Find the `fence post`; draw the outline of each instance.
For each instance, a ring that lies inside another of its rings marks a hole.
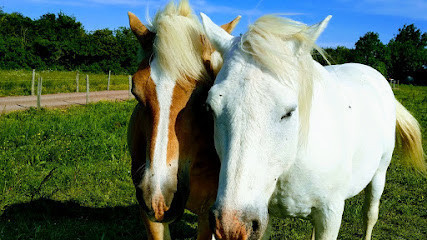
[[[109,70],[108,78],[107,91],[111,90],[110,89],[110,82],[111,70]]]
[[[129,75],[129,88],[128,92],[129,94],[129,98],[133,97],[132,96],[132,77],[133,76]]]
[[[79,71],[77,71],[76,76],[76,92],[79,92]]]
[[[42,77],[39,77],[37,91],[37,108],[40,109],[41,107],[41,100],[42,84]]]
[[[90,76],[86,75],[86,104],[90,103],[89,102],[89,77]]]
[[[33,69],[32,76],[32,80],[31,91],[31,95],[34,96],[35,94],[34,89],[35,91],[35,69]]]

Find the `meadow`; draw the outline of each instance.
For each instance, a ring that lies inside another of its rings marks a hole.
[[[34,109],[6,114],[0,116],[0,239],[146,239],[144,228],[138,214],[138,207],[130,177],[130,159],[127,148],[126,138],[127,124],[136,100],[121,102],[103,102],[63,109],[39,110]],[[398,161],[399,155],[395,154],[388,172],[386,186],[381,202],[379,219],[374,229],[373,239],[427,239],[427,206],[425,198],[427,191],[427,178],[403,167]],[[427,148],[427,87],[417,87],[401,85],[395,92],[396,96],[417,118],[423,129],[423,146]],[[362,214],[363,192],[357,196],[347,201],[340,232],[339,239],[361,239],[363,233],[362,226]],[[288,218],[290,219],[273,219],[273,228],[272,239],[310,239],[311,227],[309,220]],[[174,239],[195,239],[197,225],[195,216],[187,211],[182,219],[170,227]]]
[[[77,72],[73,71],[36,71],[35,86],[35,92],[37,92],[37,81],[39,77],[42,77],[42,94],[65,93],[72,92],[76,92],[76,78]],[[32,81],[32,71],[28,70],[0,70],[0,97],[7,96],[16,96],[31,95]],[[89,89],[91,91],[98,91],[107,90],[108,80],[108,74],[97,74],[81,72],[79,74],[79,92],[86,92],[86,82],[85,78],[87,73],[89,76],[89,80],[90,84]],[[116,75],[111,72],[110,83],[110,90],[127,90],[129,87],[129,82],[128,75]]]

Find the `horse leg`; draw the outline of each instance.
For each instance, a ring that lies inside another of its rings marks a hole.
[[[146,215],[146,214],[141,208],[140,210],[141,214],[146,230],[148,238],[148,240],[171,240],[169,229],[169,225],[166,223],[159,223],[150,221]]]
[[[342,216],[344,208],[344,200],[332,203],[328,204],[322,208],[314,211],[313,216],[314,230],[313,228],[314,235],[316,240],[328,240],[337,239],[341,223]]]
[[[373,228],[378,218],[380,198],[383,192],[385,183],[385,177],[386,171],[384,170],[376,173],[369,185],[365,189],[365,197],[363,209],[364,216],[363,221],[364,222],[365,240],[370,240],[371,238]]]
[[[214,239],[213,236],[213,234],[210,228],[208,214],[200,214],[198,217],[198,231],[197,240],[209,240]]]

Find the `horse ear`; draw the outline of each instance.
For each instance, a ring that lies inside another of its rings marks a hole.
[[[214,23],[213,24],[212,20],[203,13],[200,13],[202,20],[203,26],[206,33],[206,35],[209,40],[213,45],[215,49],[219,51],[222,54],[230,48],[232,44],[233,40],[234,37],[231,35],[225,30]]]
[[[323,21],[319,23],[309,27],[307,31],[311,36],[311,37],[314,41],[317,40],[317,39],[324,30],[328,24],[330,20],[332,17],[333,16],[329,15]]]
[[[130,12],[128,12],[129,20],[129,24],[132,31],[137,38],[143,48],[148,48],[152,46],[147,46],[148,42],[152,41],[153,37],[154,37],[154,33],[150,32],[147,27],[144,26],[137,16]]]
[[[219,54],[214,56],[215,52],[215,49],[213,49],[211,44],[210,43],[206,38],[207,37],[203,35],[202,37],[201,35],[201,40],[203,47],[202,58],[204,62],[206,67],[211,70],[214,76],[216,76],[219,71],[221,66],[222,66],[222,59],[220,55]],[[226,24],[221,25],[221,28],[225,30],[226,32],[231,33],[240,20],[242,16],[237,16],[235,19],[230,22]]]
[[[223,29],[230,34],[231,34],[231,33],[239,22],[241,18],[241,16],[240,15],[235,18],[235,19],[230,22],[226,24],[221,25],[222,30]]]

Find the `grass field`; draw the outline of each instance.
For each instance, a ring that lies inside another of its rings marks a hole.
[[[145,239],[145,231],[138,215],[138,209],[130,176],[130,159],[127,151],[126,138],[127,123],[136,101],[109,103],[105,102],[70,108],[38,111],[33,109],[0,116],[0,239]],[[395,156],[388,172],[386,187],[381,201],[379,220],[374,229],[373,239],[427,239],[427,205],[425,200],[427,191],[427,178],[413,173],[402,167]],[[400,86],[395,92],[397,97],[419,120],[423,129],[424,147],[426,147],[427,109],[427,87]],[[339,239],[360,239],[363,233],[361,215],[363,193],[346,202]],[[274,219],[272,239],[309,239],[311,232],[311,223],[307,220],[289,218],[284,220]],[[187,211],[182,220],[172,225],[172,234],[174,239],[191,239],[195,237],[197,225],[195,216]]]
[[[32,71],[26,70],[0,70],[0,97],[4,96],[31,95],[32,81]],[[41,71],[36,72],[35,89],[35,93],[37,90],[37,83],[38,77],[42,77],[42,94],[75,92],[77,84],[76,79],[77,72],[63,71]],[[85,81],[86,74],[89,75],[90,85],[89,87],[90,91],[96,91],[107,90],[108,80],[108,74],[79,73],[79,92],[86,92],[86,79]],[[128,75],[114,75],[112,72],[110,80],[110,90],[127,90],[129,87]]]

